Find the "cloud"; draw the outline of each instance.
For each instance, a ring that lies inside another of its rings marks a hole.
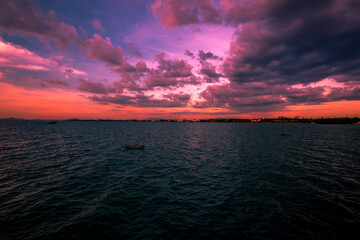
[[[150,90],[156,87],[160,87],[165,88],[174,87],[180,84],[182,85],[187,84],[192,84],[196,83],[196,78],[194,81],[194,76],[192,73],[192,65],[187,62],[188,61],[176,59],[171,60],[165,59],[165,53],[164,52],[155,55],[155,59],[158,63],[157,69],[152,69],[148,71],[148,75],[145,81],[146,86],[148,90]]]
[[[358,43],[360,39],[360,14],[360,3],[355,0],[338,0],[328,1],[324,0],[300,2],[281,0],[274,1],[256,0],[221,0],[218,8],[213,1],[179,1],[165,0],[157,1],[152,5],[153,13],[165,27],[171,27],[182,26],[195,23],[207,23],[230,24],[239,27],[234,34],[235,40],[230,43],[229,56],[224,63],[225,74],[233,81],[242,82],[256,81],[260,79],[264,81],[279,81],[297,83],[302,83],[318,81],[327,77],[346,73],[354,75],[350,72],[355,70],[359,63],[358,57],[360,52],[360,47]],[[199,55],[201,62],[214,57],[210,53],[206,53],[201,50]],[[202,13],[213,11],[215,17],[223,19],[220,21],[213,21]]]
[[[265,82],[251,82],[241,83],[231,82],[227,84],[219,85],[212,85],[207,87],[204,91],[200,93],[202,100],[195,103],[194,108],[227,108],[237,112],[241,112],[243,113],[257,111],[267,111],[266,108],[272,109],[270,111],[279,110],[284,110],[287,106],[300,105],[311,105],[334,101],[345,100],[360,100],[360,85],[348,86],[333,81],[333,86],[325,86],[319,82],[319,84],[312,84],[307,86],[301,85],[279,84],[273,84]]]
[[[159,64],[158,69],[163,72],[166,77],[188,77],[192,75],[192,67],[187,61],[183,60],[176,59],[172,60],[168,60],[164,59],[165,55],[165,53],[159,53],[161,54],[156,54],[156,59],[158,63]]]
[[[82,83],[76,88],[79,90],[86,92],[100,94],[105,94],[117,92],[115,88],[110,86],[106,86],[102,83],[98,82],[94,83],[90,81],[83,79],[79,78],[78,80]]]
[[[40,7],[35,2],[26,0],[15,0],[13,1],[0,1],[0,30],[4,31],[10,34],[24,35],[28,35],[37,37],[44,41],[44,44],[48,45],[49,44],[48,40],[56,41],[60,47],[64,49],[72,44],[79,46],[87,52],[88,58],[102,61],[109,65],[122,67],[124,72],[131,69],[129,64],[126,61],[121,47],[116,47],[111,44],[110,38],[106,37],[104,40],[99,34],[94,34],[92,39],[81,39],[75,27],[58,20],[55,12],[51,10],[44,14]],[[94,19],[92,23],[95,28],[103,32],[103,28],[98,20]],[[85,37],[87,38],[87,33],[81,26],[80,29]],[[59,66],[63,63],[58,58],[53,60],[57,62]],[[38,67],[28,66],[27,69],[41,69]]]
[[[210,52],[205,53],[203,50],[199,50],[198,57],[199,55],[200,62],[203,62],[207,60],[207,59],[218,60],[223,60],[222,58],[217,56]]]
[[[113,83],[113,84],[117,89],[118,92],[122,92],[125,88],[126,89],[130,91],[140,92],[146,89],[143,88],[141,87],[140,86],[138,83],[140,79],[140,74],[136,72],[122,72],[120,74],[121,76],[121,80]]]
[[[153,71],[151,76],[148,77],[145,81],[146,85],[148,89],[151,89],[155,87],[163,87],[168,88],[168,87],[177,85],[178,83],[176,79],[177,78],[172,78],[166,77],[162,75],[155,71]]]
[[[57,63],[58,66],[63,66],[64,65],[60,57],[52,57],[51,60]]]
[[[234,22],[242,23],[241,28],[235,32],[235,40],[230,43],[230,56],[225,60],[224,71],[232,81],[242,82],[262,80],[275,80],[279,82],[298,83],[304,83],[315,82],[333,75],[344,74],[349,74],[357,69],[360,48],[358,43],[360,39],[360,17],[357,13],[360,9],[360,5],[351,0],[343,1],[321,1],[301,3],[296,3],[292,1],[278,1],[270,5],[266,2],[256,1],[254,5],[246,6],[250,12],[252,6],[257,13],[253,16],[244,19],[231,15],[225,15]],[[254,6],[260,6],[262,10],[256,10]],[[243,4],[237,3],[239,8]]]
[[[61,48],[68,47],[70,43],[82,44],[83,40],[79,36],[76,29],[72,26],[58,20],[54,11],[50,10],[45,15],[38,5],[32,1],[22,0],[13,0],[11,1],[0,1],[0,29],[10,34],[25,35],[29,35],[38,37],[43,40],[53,40],[57,42]]]
[[[188,95],[180,94],[176,95],[172,94],[167,94],[169,95],[163,95],[164,99],[158,99],[151,97],[143,95],[137,95],[136,98],[136,102],[135,106],[140,107],[157,107],[168,108],[181,107],[185,107],[187,104],[190,97]]]
[[[142,52],[141,54],[140,50],[138,50],[134,43],[129,43],[126,48],[125,50],[129,53],[138,57],[142,57]]]
[[[0,66],[4,66],[8,67],[19,68],[30,70],[49,70],[49,66],[51,65],[51,61],[47,60],[48,59],[43,58],[35,53],[28,50],[20,46],[12,44],[8,42],[4,42],[0,37]]]
[[[130,105],[134,104],[134,97],[123,95],[118,95],[120,94],[113,96],[102,96],[100,97],[96,96],[92,96],[88,98],[90,99],[101,104],[105,104],[106,105],[111,103],[115,104],[124,105]]]
[[[91,22],[94,28],[98,30],[103,33],[105,32],[105,30],[101,24],[99,20],[95,19],[94,18]]]
[[[4,74],[2,81],[10,83],[19,86],[25,86],[29,88],[35,88],[39,87],[39,81],[34,80],[43,79],[40,84],[42,87],[55,86],[61,87],[62,86],[67,86],[68,83],[64,84],[55,80],[63,78],[65,73],[66,78],[72,75],[80,75],[85,76],[87,73],[65,65],[60,59],[60,57],[53,57],[45,58],[23,47],[4,41],[0,37],[0,70],[2,70]]]
[[[185,54],[184,52],[185,55],[190,57],[192,58],[196,57],[193,55],[195,54],[189,51],[190,50],[185,49]]]
[[[70,67],[64,67],[62,68],[61,68],[64,73],[76,75],[87,75],[87,73]]]
[[[165,97],[174,101],[184,102],[187,103],[190,99],[190,95],[188,94],[186,94],[182,92],[178,94],[173,94],[173,93],[162,95]]]
[[[187,94],[179,93],[181,94],[173,94],[163,95],[164,98],[160,99],[152,96],[147,96],[143,94],[139,94],[132,96],[122,95],[118,94],[114,96],[102,96],[100,97],[96,96],[92,96],[88,98],[92,100],[101,104],[117,104],[127,106],[132,105],[130,106],[148,108],[154,107],[165,108],[181,107],[185,107],[188,103],[190,96]]]
[[[69,86],[67,82],[57,79],[47,79],[39,77],[35,77],[33,78],[41,80],[42,84],[45,83],[52,85],[61,86]],[[47,85],[41,85],[45,87]]]
[[[140,61],[136,63],[136,70],[139,72],[147,72],[151,69],[149,69],[144,61]]]
[[[237,111],[252,111],[256,108],[264,112],[268,106],[272,109],[283,109],[287,106],[303,104],[307,105],[342,100],[358,100],[360,78],[359,74],[360,38],[360,4],[357,0],[308,1],[302,2],[282,0],[271,1],[261,0],[221,0],[219,7],[212,1],[201,1],[194,3],[187,1],[178,1],[164,0],[155,2],[152,7],[153,13],[164,27],[169,28],[194,24],[223,24],[237,27],[230,44],[228,54],[222,65],[222,76],[229,79],[230,83],[210,86],[200,94],[203,100],[195,103],[193,107],[217,107],[233,109]],[[216,72],[212,65],[204,64],[207,60],[218,59],[213,53],[199,50],[199,58],[201,65],[200,73],[210,82],[211,76],[215,76]],[[326,78],[330,78],[343,83],[344,87],[328,86],[315,86],[310,84],[316,83]],[[214,19],[203,17],[209,9],[215,12]],[[185,51],[185,55],[191,56],[191,52]],[[297,84],[302,84],[303,88],[296,88]]]
[[[199,0],[195,1],[191,0],[184,0],[180,1],[174,0],[156,0],[151,6],[153,15],[158,18],[163,26],[167,28],[171,28],[184,25],[188,25],[197,23],[201,22],[212,23],[219,23],[221,19],[220,18],[219,13],[212,3],[212,0]]]
[[[123,65],[126,63],[121,47],[114,47],[111,43],[110,38],[106,37],[104,40],[99,34],[94,34],[92,39],[87,40],[85,48],[87,52],[90,59],[95,59],[100,60],[112,66],[118,66]]]
[[[222,75],[218,73],[217,73],[215,68],[212,64],[208,63],[203,63],[201,68],[200,73],[205,76],[205,78],[206,82],[211,83],[209,82],[214,82],[218,81],[219,77],[223,76]]]

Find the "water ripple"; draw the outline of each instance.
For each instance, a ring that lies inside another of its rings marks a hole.
[[[170,123],[71,122],[62,122],[51,126],[42,121],[4,122],[0,123],[0,231],[3,239],[229,239],[356,239],[359,233],[357,225],[360,221],[360,150],[358,146],[360,129],[355,126],[287,125],[268,124]],[[143,151],[130,151],[122,146],[127,143],[147,145]],[[292,132],[292,137],[281,137],[280,132]]]

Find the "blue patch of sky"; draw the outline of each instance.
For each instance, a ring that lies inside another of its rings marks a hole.
[[[48,0],[44,1],[40,1],[39,4],[42,10],[46,12],[50,10],[54,10],[59,20],[64,22],[77,28],[80,36],[83,36],[79,30],[79,26],[83,27],[87,32],[88,36],[91,37],[95,33],[100,34],[104,39],[106,36],[110,37],[111,41],[114,46],[120,46],[124,48],[128,45],[123,42],[123,38],[128,35],[137,24],[143,22],[153,21],[155,20],[151,13],[150,4],[154,1],[148,0],[124,0],[120,1],[104,0],[89,0],[85,1],[81,0],[51,1]],[[99,20],[101,24],[106,31],[103,33],[93,27],[92,22],[94,19]]]

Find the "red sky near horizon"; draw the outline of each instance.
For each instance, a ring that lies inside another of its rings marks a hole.
[[[191,119],[224,117],[243,118],[276,117],[280,116],[329,117],[360,116],[360,4],[355,0],[311,1],[263,0],[176,0],[90,1],[54,1],[6,0],[0,2],[0,118],[53,119],[79,118],[84,119],[139,119],[154,118]]]

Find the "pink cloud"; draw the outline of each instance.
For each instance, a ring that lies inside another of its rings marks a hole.
[[[178,80],[177,82],[176,78],[172,78],[166,77],[162,75],[155,72],[154,72],[152,76],[148,77],[145,81],[146,85],[149,89],[151,89],[155,87],[166,87],[174,86],[178,84]]]
[[[126,63],[125,58],[123,55],[122,48],[120,47],[114,47],[111,43],[110,38],[106,37],[104,40],[99,34],[94,34],[92,39],[88,39],[85,46],[89,58],[94,59],[100,60],[110,65],[122,65]]]
[[[165,53],[159,53],[161,54],[156,54],[156,59],[159,64],[158,69],[163,72],[166,77],[188,77],[192,75],[191,68],[192,70],[192,65],[188,64],[189,63],[185,60],[173,59],[175,60],[167,60],[163,57],[165,57]]]
[[[138,83],[138,82],[140,79],[140,75],[136,72],[120,72],[121,80],[119,81],[114,82],[113,85],[117,88],[118,92],[122,92],[125,88],[126,89],[130,91],[140,92],[144,90]]]
[[[104,31],[105,33],[105,30],[101,24],[99,20],[95,19],[93,19],[92,22],[93,27],[103,33]]]
[[[148,72],[149,70],[149,69],[144,61],[140,61],[136,63],[136,68],[138,72]]]
[[[223,76],[222,75],[218,73],[217,73],[215,68],[212,64],[208,63],[203,63],[201,68],[200,73],[205,76],[206,83],[207,82],[213,82],[218,81],[219,77]]]
[[[83,71],[67,66],[60,60],[60,57],[56,57],[44,58],[34,52],[30,51],[24,47],[6,42],[0,39],[0,70],[4,70],[4,76],[3,81],[9,82],[13,84],[35,88],[39,86],[39,82],[33,79],[60,79],[64,77],[64,74],[67,78],[71,75],[80,75],[84,76],[88,74]],[[46,87],[56,85],[60,87],[68,85],[66,84],[57,84],[53,81],[42,81],[40,83],[41,87]],[[29,75],[33,77],[29,79]]]
[[[32,69],[36,70],[36,68],[43,70],[48,68],[47,66],[51,65],[51,61],[47,60],[48,59],[43,58],[35,53],[28,50],[20,46],[12,44],[8,42],[4,42],[0,37],[0,65],[5,66],[3,65],[14,66],[20,68],[24,67],[26,69]]]

